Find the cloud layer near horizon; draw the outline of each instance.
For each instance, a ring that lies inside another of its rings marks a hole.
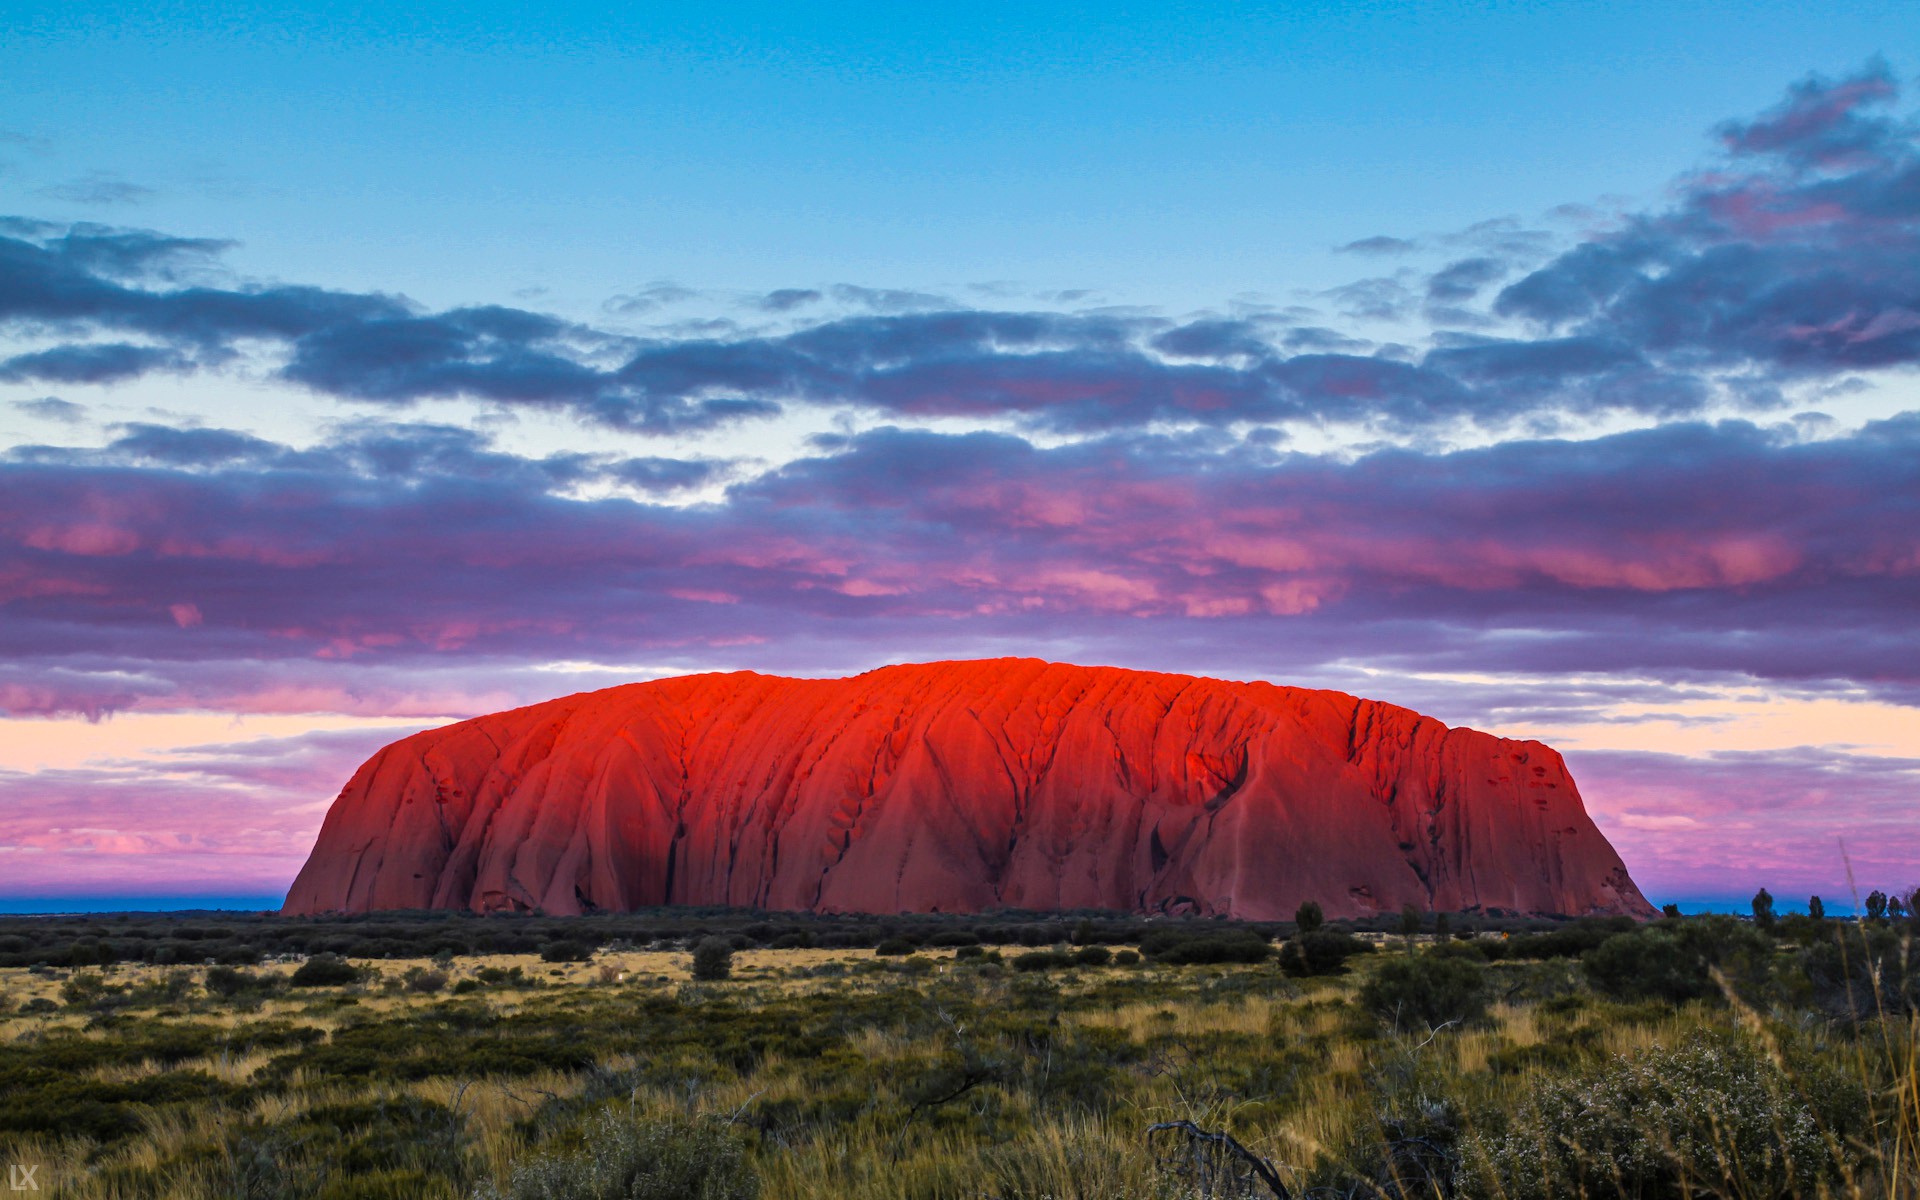
[[[1782,406],[1887,378],[1909,387],[1920,346],[1920,151],[1884,68],[1836,81],[1808,80],[1762,117],[1721,127],[1721,159],[1677,181],[1666,209],[1601,217],[1572,245],[1496,222],[1459,241],[1465,257],[1360,283],[1324,299],[1347,316],[1268,308],[1176,319],[1107,310],[1028,312],[964,308],[916,293],[788,288],[688,332],[605,329],[500,305],[428,311],[398,296],[233,281],[216,240],[12,219],[0,226],[0,383],[45,388],[254,372],[263,383],[351,406],[322,441],[293,447],[259,431],[156,420],[115,426],[102,445],[16,445],[0,466],[0,708],[14,717],[192,709],[436,717],[541,697],[560,679],[614,682],[558,663],[844,671],[887,661],[1014,651],[1219,674],[1328,679],[1362,666],[1385,677],[1519,676],[1611,679],[1585,698],[1537,686],[1508,713],[1610,705],[1637,688],[1651,704],[1728,680],[1794,692],[1920,703],[1920,411],[1840,430],[1822,419],[1780,420]],[[593,445],[536,456],[512,453],[486,433],[397,410],[450,399],[573,416],[586,429],[666,438],[660,454]],[[128,827],[54,818],[120,792],[107,775],[7,777],[15,860],[61,850],[31,831]],[[773,464],[687,453],[675,436],[818,413],[803,452]],[[1920,836],[1897,819],[1911,768],[1829,753],[1822,780],[1860,768],[1877,844],[1920,860]],[[1702,760],[1671,775],[1676,793],[1706,796],[1703,770],[1746,779],[1755,762]],[[1375,440],[1333,454],[1292,450],[1301,435],[1338,426]],[[1644,802],[1653,769],[1616,755],[1602,775]],[[18,404],[43,421],[82,421],[71,402],[41,395]],[[1674,837],[1696,865],[1747,835]],[[1807,759],[1777,762],[1784,795],[1813,796]],[[258,775],[207,792],[227,802],[293,784]],[[1626,847],[1678,814],[1653,806],[1646,826],[1614,826]],[[246,843],[272,859],[303,816]],[[170,863],[176,850],[138,837],[116,851]],[[675,297],[628,297],[613,312],[642,313]],[[1370,254],[1412,252],[1414,241],[1380,237]],[[1597,437],[1575,431],[1598,419],[1629,427]],[[1390,323],[1401,342],[1364,335],[1369,321]],[[1687,876],[1648,841],[1645,860]]]
[[[885,658],[900,646],[1046,638],[1061,623],[1118,647],[1141,634],[1224,648],[1259,636],[1280,671],[1352,659],[1436,672],[1728,674],[1799,687],[1863,687],[1904,702],[1920,692],[1911,615],[1920,608],[1914,501],[1920,493],[1920,416],[1902,416],[1842,437],[1807,441],[1745,423],[1673,424],[1579,442],[1519,441],[1441,454],[1389,449],[1350,462],[1193,438],[1117,436],[1044,449],[1014,435],[872,429],[728,489],[723,503],[679,507],[624,498],[578,500],[555,494],[555,480],[628,465],[515,460],[449,428],[384,428],[378,437],[298,452],[225,431],[199,430],[181,442],[136,431],[102,452],[29,452],[0,472],[0,590],[11,618],[0,632],[0,693],[11,713],[105,713],[123,707],[272,709],[276,695],[379,667],[486,671],[499,663],[696,657],[711,647],[806,640]]]

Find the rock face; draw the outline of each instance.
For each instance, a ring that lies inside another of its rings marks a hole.
[[[440,908],[567,914],[673,904],[874,912],[1094,908],[1285,918],[1309,898],[1337,916],[1420,909],[1650,915],[1652,910],[1586,812],[1560,756],[1545,745],[1450,728],[1405,709],[1332,692],[1016,659],[895,666],[840,680],[787,679],[746,672],[667,679],[578,694],[421,733],[388,746],[366,763],[342,791],[284,905],[284,913]]]

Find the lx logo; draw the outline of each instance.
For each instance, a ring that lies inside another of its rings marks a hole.
[[[38,1165],[29,1166],[14,1165],[10,1166],[10,1180],[11,1190],[15,1192],[39,1191],[37,1177]]]

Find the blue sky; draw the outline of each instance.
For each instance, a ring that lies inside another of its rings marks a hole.
[[[1530,222],[1559,205],[1650,198],[1702,150],[1701,132],[1730,113],[1758,107],[1811,68],[1840,72],[1911,42],[1912,6],[1874,1],[1843,4],[1355,4],[1283,5],[742,4],[604,5],[6,5],[0,126],[33,141],[0,148],[13,167],[0,193],[44,216],[102,219],[137,211],[143,223],[242,242],[236,265],[257,276],[402,292],[432,306],[495,300],[543,288],[542,306],[576,316],[657,279],[705,289],[763,289],[845,282],[905,289],[1009,282],[1037,292],[1089,288],[1113,302],[1182,310],[1342,283],[1356,267],[1329,249],[1370,235],[1445,232],[1508,213]],[[135,204],[81,203],[91,183],[149,189]]]
[[[1845,848],[1865,889],[1918,885],[1920,760],[1920,149],[1912,4],[690,5],[667,8],[0,4],[0,904],[269,893],[292,878],[337,787],[378,746],[409,730],[593,686],[714,668],[838,676],[886,663],[1009,653],[1338,688],[1565,750],[1595,817],[1654,900],[1846,894]]]

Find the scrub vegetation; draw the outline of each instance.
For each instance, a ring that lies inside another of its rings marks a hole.
[[[412,915],[328,921],[212,917],[7,920],[0,928],[0,978],[0,1164],[29,1164],[47,1194],[77,1197],[562,1200],[566,1198],[1084,1200],[1213,1196],[1378,1197],[1920,1197],[1920,962],[1913,919],[1707,918],[1546,923],[1398,914],[1374,930],[1316,918],[1283,925],[1087,916],[869,919],[683,912],[563,921]],[[365,954],[382,941],[410,954]]]

